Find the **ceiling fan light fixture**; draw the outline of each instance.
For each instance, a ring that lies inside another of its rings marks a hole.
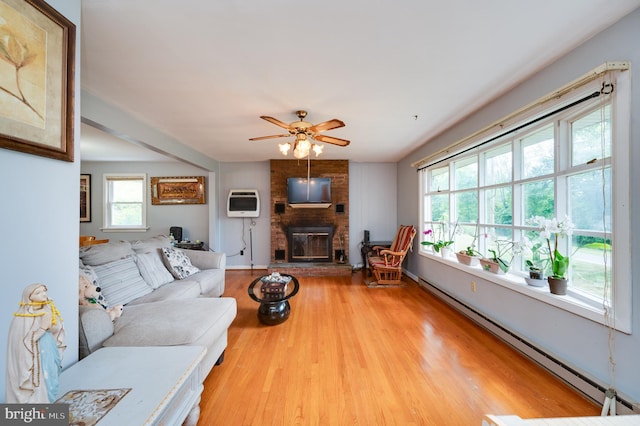
[[[293,152],[294,157],[298,159],[302,159],[308,156],[309,153],[308,150],[300,149],[298,146]]]
[[[291,148],[291,144],[287,142],[288,143],[279,144],[279,149],[281,153],[285,156],[287,156],[290,149]]]
[[[295,157],[301,159],[309,156],[312,149],[317,158],[323,151],[324,146],[310,142],[310,140],[323,142],[343,147],[349,145],[350,141],[321,134],[322,132],[346,126],[343,121],[336,119],[329,120],[318,124],[313,124],[304,120],[307,114],[303,109],[295,112],[299,120],[288,124],[272,117],[266,116],[260,116],[260,118],[287,130],[289,134],[281,134],[251,138],[252,141],[293,136],[295,136],[295,142],[289,143],[279,144],[279,151],[287,157],[289,150],[292,150]]]
[[[309,152],[311,148],[311,144],[308,140],[304,139],[305,140],[300,140],[298,141],[296,149],[299,149],[308,153]]]

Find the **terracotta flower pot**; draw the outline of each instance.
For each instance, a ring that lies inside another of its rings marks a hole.
[[[458,262],[467,265],[471,266],[475,266],[479,264],[479,259],[481,259],[477,256],[471,256],[463,252],[455,252]]]
[[[484,270],[489,271],[496,274],[500,274],[504,273],[497,262],[490,259],[484,258],[480,258],[479,261],[483,269]]]
[[[547,278],[549,285],[551,294],[562,295],[566,295],[567,291],[567,284],[568,280],[564,278],[557,278],[549,277]]]

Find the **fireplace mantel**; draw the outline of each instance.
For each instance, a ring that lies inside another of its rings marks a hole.
[[[289,204],[289,207],[296,209],[312,209],[317,208],[319,209],[324,208],[328,208],[333,204],[329,203],[297,203],[295,204]]]

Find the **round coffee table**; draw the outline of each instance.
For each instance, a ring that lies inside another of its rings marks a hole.
[[[287,274],[280,274],[281,276],[291,278],[288,284],[284,295],[270,295],[269,298],[260,297],[256,294],[261,289],[255,290],[256,284],[262,283],[262,279],[269,276],[262,276],[256,279],[249,285],[248,292],[249,296],[255,301],[260,303],[258,310],[258,317],[261,323],[268,325],[275,325],[280,324],[287,320],[290,314],[291,308],[288,300],[292,297],[296,295],[299,289],[299,282],[295,277]]]

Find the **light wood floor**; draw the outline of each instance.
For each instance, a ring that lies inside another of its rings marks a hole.
[[[214,368],[206,380],[202,400],[199,426],[220,425],[480,425],[483,414],[514,414],[526,418],[600,415],[600,409],[541,368],[422,289],[414,281],[400,288],[369,288],[363,284],[362,271],[347,277],[299,277],[300,291],[291,301],[292,313],[288,321],[276,326],[261,325],[257,318],[257,304],[247,296],[247,288],[251,281],[266,271],[227,271],[227,296],[236,297],[239,314],[229,330],[229,341],[224,363]]]

